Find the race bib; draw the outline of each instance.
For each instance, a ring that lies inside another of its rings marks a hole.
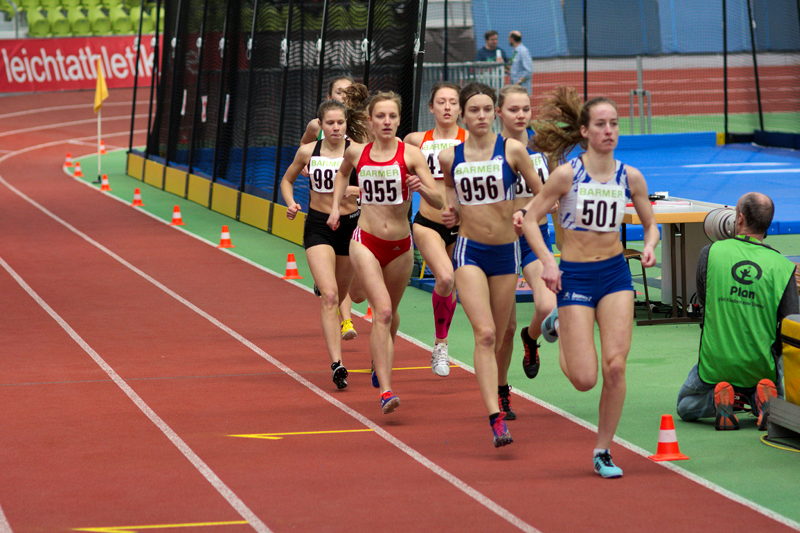
[[[334,186],[335,176],[344,158],[329,158],[322,156],[313,156],[308,163],[311,190],[318,193],[332,193]]]
[[[443,174],[439,162],[438,156],[441,151],[447,148],[460,144],[461,141],[454,139],[436,139],[424,142],[420,148],[427,162],[427,164],[432,175],[436,179],[443,179]]]
[[[549,176],[547,165],[543,156],[539,153],[530,154],[530,158],[539,177],[544,184]],[[530,189],[522,176],[518,173],[515,185],[515,197],[532,197],[534,192]]]
[[[386,205],[398,205],[403,203],[403,182],[399,165],[395,164],[386,166],[374,166],[366,165],[361,168],[358,174],[359,184],[361,191],[361,204]]]
[[[454,182],[459,202],[463,205],[478,205],[495,203],[506,199],[503,187],[503,177],[502,160],[493,160],[489,161],[460,163],[455,169]]]
[[[576,226],[588,230],[607,232],[617,231],[620,227],[624,214],[626,201],[625,188],[621,185],[599,184],[590,182],[578,184],[576,207]]]

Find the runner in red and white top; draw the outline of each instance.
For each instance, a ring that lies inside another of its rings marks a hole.
[[[432,372],[443,377],[449,375],[448,332],[456,307],[452,256],[459,227],[447,228],[441,221],[441,210],[433,207],[423,199],[412,225],[414,241],[435,278],[432,294],[432,302],[435,331],[434,347],[431,360]],[[444,195],[443,173],[439,165],[438,155],[442,150],[463,143],[468,133],[456,123],[460,112],[459,97],[460,89],[457,85],[447,82],[439,82],[432,87],[428,110],[434,115],[435,127],[430,131],[409,133],[404,142],[420,147],[435,180],[437,192]]]
[[[373,322],[370,343],[375,374],[381,391],[380,403],[384,413],[390,413],[399,406],[399,398],[391,391],[391,372],[394,356],[393,340],[399,325],[398,306],[411,273],[413,258],[408,220],[409,201],[412,192],[419,192],[426,201],[435,208],[441,208],[443,204],[442,196],[436,192],[435,182],[419,148],[400,142],[396,135],[400,120],[400,97],[393,92],[381,92],[372,97],[367,108],[374,141],[366,145],[354,143],[345,151],[344,159],[337,173],[328,225],[334,230],[339,226],[341,202],[348,184],[349,172],[355,167],[358,172],[361,206],[361,215],[350,245],[350,257],[357,275],[361,280],[373,313]]]

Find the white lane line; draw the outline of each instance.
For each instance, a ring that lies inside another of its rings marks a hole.
[[[784,174],[788,173],[793,174],[800,173],[800,168],[781,168],[779,169],[763,169],[743,170],[721,171],[711,172],[711,174],[729,175],[732,174]]]
[[[0,132],[0,137],[45,130],[70,126],[74,126],[86,124],[95,124],[98,120],[95,118],[74,121],[55,123],[20,129]],[[130,120],[130,114],[124,115],[108,116],[103,118],[103,122],[122,120]],[[134,118],[143,118],[149,116],[146,114],[137,114]]]
[[[275,358],[239,333],[195,305],[86,234],[82,232],[10,184],[0,174],[0,182],[16,195],[85,241],[109,256],[206,320],[223,331],[312,392],[372,430],[386,441],[453,486],[515,527],[530,533],[538,533],[537,529],[509,511],[505,508],[399,439],[365,416],[341,402]],[[125,384],[132,394],[136,394]],[[24,150],[30,150],[36,147],[29,147]],[[108,366],[108,371],[114,371]]]
[[[92,104],[92,100],[87,100],[87,103],[66,105],[45,107],[37,107],[19,111],[2,114],[0,114],[0,119],[4,119],[47,112],[67,110],[78,109],[88,109]],[[132,107],[132,102],[128,101],[126,102],[104,102],[102,107]],[[150,101],[144,100],[137,100],[137,108],[141,105],[148,105]]]
[[[677,165],[681,168],[706,168],[729,167],[763,166],[787,166],[791,164],[787,162],[742,162],[740,163],[717,163],[697,164]]]
[[[214,488],[256,531],[269,532],[270,530],[189,446],[167,423],[156,414],[153,410],[103,358],[42,298],[33,289],[0,255],[0,264],[18,284],[93,360],[140,410],[172,443]]]
[[[12,529],[0,505],[0,533],[12,533]]]

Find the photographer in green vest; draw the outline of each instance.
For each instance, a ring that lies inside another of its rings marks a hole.
[[[677,413],[683,420],[691,421],[714,416],[716,430],[739,430],[739,421],[734,411],[744,409],[744,404],[750,405],[760,430],[766,430],[769,400],[778,394],[782,379],[780,355],[779,324],[783,317],[798,312],[798,293],[793,273],[795,265],[763,242],[774,213],[774,204],[768,196],[753,191],[742,196],[737,203],[734,226],[735,234],[706,246],[701,252],[697,267],[697,294],[704,311],[698,362],[692,369],[678,394]]]

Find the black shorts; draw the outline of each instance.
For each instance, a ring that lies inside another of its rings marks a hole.
[[[459,226],[454,226],[453,228],[449,228],[442,224],[438,223],[426,218],[418,211],[412,223],[432,229],[438,233],[443,240],[446,247],[456,242],[458,236]]]
[[[332,247],[336,255],[343,256],[349,256],[349,245],[352,234],[357,225],[360,212],[358,210],[350,214],[341,216],[339,228],[335,231],[331,230],[327,223],[329,215],[309,208],[304,227],[303,244],[305,249],[318,245],[328,245]]]

